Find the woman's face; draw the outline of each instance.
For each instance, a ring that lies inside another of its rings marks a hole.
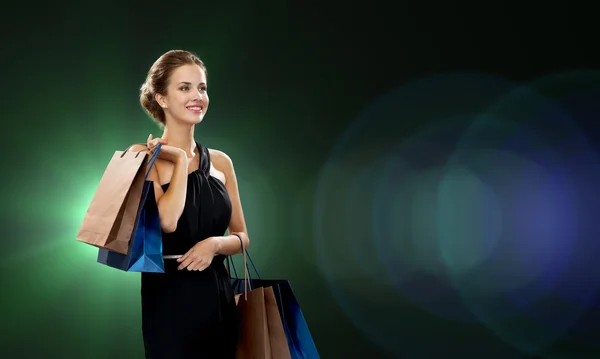
[[[208,108],[209,102],[207,91],[207,84],[206,75],[201,67],[195,64],[193,65],[183,65],[176,69],[171,75],[167,89],[167,96],[157,95],[157,101],[163,108],[167,122],[172,121],[177,121],[189,124],[197,124],[201,122]]]

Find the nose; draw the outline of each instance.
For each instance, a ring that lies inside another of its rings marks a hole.
[[[203,97],[203,95],[202,90],[197,90],[193,92],[193,99],[196,100],[201,101]]]

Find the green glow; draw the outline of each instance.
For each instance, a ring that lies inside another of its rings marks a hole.
[[[91,69],[87,74],[96,84],[77,105],[60,107],[49,105],[53,110],[46,123],[39,126],[44,131],[53,131],[56,135],[23,152],[25,161],[36,163],[35,175],[25,176],[12,185],[6,196],[14,205],[2,207],[5,220],[12,218],[14,234],[6,244],[10,249],[0,263],[1,271],[17,273],[1,277],[12,295],[1,297],[2,315],[10,325],[10,333],[5,333],[0,342],[12,351],[27,345],[22,338],[34,336],[45,338],[36,348],[27,348],[30,357],[55,353],[60,357],[104,358],[109,357],[142,357],[140,290],[140,274],[124,272],[96,263],[98,249],[75,239],[85,213],[108,163],[115,151],[123,150],[132,143],[144,143],[149,133],[159,137],[162,132],[142,111],[137,101],[137,87],[144,80],[126,74],[123,68],[108,76],[109,70]],[[234,158],[248,228],[253,237],[253,259],[264,272],[274,268],[267,263],[275,258],[274,239],[280,240],[278,232],[271,229],[282,214],[273,187],[272,176],[252,160],[258,157],[250,148],[241,148],[235,138],[226,135],[227,141],[216,140],[212,147],[223,150]],[[224,138],[231,120],[198,125],[196,139],[202,143]],[[27,138],[28,128],[17,122],[15,132],[23,139]],[[224,104],[214,101],[211,105],[217,109]],[[67,86],[57,91],[74,91]],[[205,121],[212,120],[209,113]]]

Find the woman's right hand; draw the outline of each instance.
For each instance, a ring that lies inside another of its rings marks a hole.
[[[187,156],[184,150],[177,147],[171,146],[168,145],[168,140],[165,138],[153,138],[151,133],[148,138],[147,143],[148,148],[153,150],[160,144],[162,145],[157,158],[169,161],[175,163],[179,161],[187,160]]]
[[[149,136],[147,140],[147,144],[148,148],[153,148],[157,146],[158,144],[165,145],[166,145],[168,141],[167,140],[166,138],[153,138],[152,134],[149,134]]]

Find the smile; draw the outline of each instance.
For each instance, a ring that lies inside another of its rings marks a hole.
[[[203,109],[202,106],[190,106],[185,108],[187,108],[187,109],[192,111],[193,112],[199,113],[202,112]]]

